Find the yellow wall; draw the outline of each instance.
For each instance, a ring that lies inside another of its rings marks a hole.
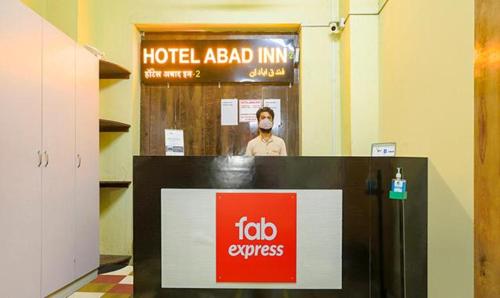
[[[134,24],[205,23],[251,24],[268,23],[296,23],[306,25],[301,30],[301,107],[300,111],[301,123],[301,146],[303,155],[340,155],[340,115],[334,116],[334,109],[340,106],[338,57],[337,43],[327,27],[317,27],[317,25],[327,25],[337,14],[337,1],[325,0],[309,1],[306,6],[302,0],[254,1],[216,0],[218,1],[134,0],[123,1],[79,0],[78,38],[81,43],[92,45],[104,52],[109,59],[129,68],[132,72],[131,80],[105,82],[101,82],[101,117],[132,124],[131,132],[127,134],[101,134],[101,176],[105,179],[132,179],[132,154],[139,154],[140,112],[139,55],[140,36]],[[132,244],[132,188],[120,191],[101,190],[101,252],[109,254],[131,254]]]
[[[397,141],[399,156],[429,156],[429,231],[428,235],[429,297],[473,297],[473,130],[474,124],[473,83],[474,0],[444,0],[440,1],[426,0],[389,0],[380,17],[380,136],[384,139]]]
[[[344,30],[340,36],[341,51],[341,83],[342,105],[342,155],[364,156],[370,155],[371,144],[380,141],[379,130],[379,61],[378,57],[379,41],[378,18],[377,14],[379,5],[378,0],[345,0],[341,2],[341,16],[347,20]]]
[[[323,27],[303,27],[301,36],[302,48],[301,101],[302,149],[304,155],[339,155],[341,147],[344,155],[356,154],[374,140],[397,142],[399,156],[429,156],[429,297],[473,297],[473,18],[473,1],[389,0],[380,16],[367,22],[368,17],[352,16],[339,42]],[[57,9],[52,13],[54,21],[68,33],[77,28],[79,42],[93,44],[113,60],[132,70],[131,80],[101,82],[101,117],[133,124],[131,132],[126,134],[101,134],[101,177],[107,179],[132,179],[132,155],[139,152],[139,111],[140,88],[138,78],[139,56],[138,49],[140,38],[134,23],[301,23],[305,25],[324,25],[337,16],[336,1],[316,0],[304,5],[303,1],[218,1],[130,0],[125,1],[79,0],[77,26],[65,17],[57,18]],[[101,205],[101,252],[113,254],[131,254],[132,232],[132,188],[125,190],[103,191]],[[348,0],[341,2],[342,17],[349,12],[359,13],[372,12],[384,1]],[[53,0],[22,0],[44,15],[46,4]],[[378,54],[362,54],[378,39]],[[360,99],[367,104],[379,102],[373,109],[365,109]],[[71,13],[75,9],[71,4],[65,8]],[[372,90],[362,90],[368,81]],[[339,59],[342,66],[340,78],[338,66]],[[338,47],[342,49],[340,57]]]
[[[345,0],[350,3],[349,4],[349,9],[351,14],[370,14],[378,11],[379,5],[379,0]]]
[[[20,0],[25,4],[68,35],[75,40],[77,39],[78,0]]]
[[[368,15],[352,15],[348,22],[350,38],[350,127],[351,136],[350,137],[351,155],[356,156],[369,156],[371,152],[371,144],[379,142],[379,76],[378,69],[379,65],[378,56],[379,41],[378,30],[378,16]]]
[[[351,107],[350,103],[351,95],[351,80],[350,82],[351,74],[351,45],[350,40],[351,30],[348,22],[340,38],[340,74],[341,110],[341,134],[342,142],[341,155],[348,156],[352,155],[351,144]],[[345,17],[348,12],[341,14]]]
[[[32,10],[36,12],[40,15],[45,17],[46,1],[47,0],[19,0],[27,6],[31,8]]]

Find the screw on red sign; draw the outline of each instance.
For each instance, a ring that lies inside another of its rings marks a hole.
[[[281,282],[292,283],[296,282],[296,193],[217,193],[216,204],[216,282]]]

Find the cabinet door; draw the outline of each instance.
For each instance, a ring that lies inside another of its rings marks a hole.
[[[43,149],[46,154],[42,171],[42,292],[44,296],[64,286],[72,281],[74,276],[75,224],[75,202],[74,198],[75,188],[75,48],[75,42],[44,20],[43,24],[42,97],[43,122],[42,139]]]
[[[76,180],[76,218],[76,262],[75,269],[76,277],[80,277],[99,267],[99,262],[99,116],[99,64],[98,59],[84,48],[77,47],[76,56],[76,149],[77,157]]]
[[[0,173],[0,297],[40,297],[41,235],[41,170],[38,166],[37,150],[41,150],[41,71],[42,19],[18,1],[0,1]]]

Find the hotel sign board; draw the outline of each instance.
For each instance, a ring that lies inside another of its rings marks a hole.
[[[295,51],[294,40],[287,38],[266,38],[264,39],[217,40],[148,40],[142,41],[141,56],[141,69],[142,83],[150,85],[159,85],[169,83],[225,83],[229,82],[252,83],[293,83],[293,76]]]

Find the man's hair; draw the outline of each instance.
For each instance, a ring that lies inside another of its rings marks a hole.
[[[263,107],[259,109],[256,113],[257,120],[260,120],[260,114],[264,112],[268,112],[271,116],[273,121],[274,119],[274,112],[271,108],[267,107]]]

